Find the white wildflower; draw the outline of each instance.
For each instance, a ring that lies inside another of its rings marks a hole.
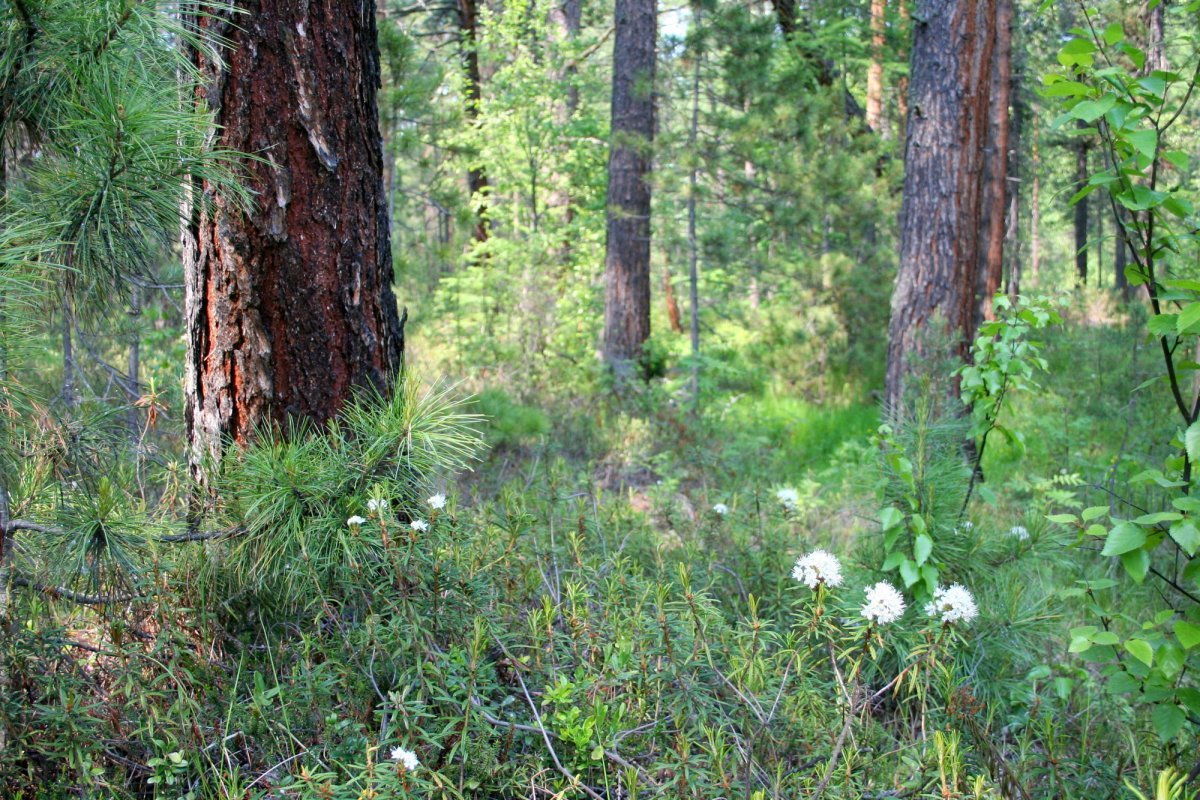
[[[406,771],[410,773],[416,771],[420,764],[418,759],[415,753],[402,747],[392,747],[390,753],[390,758],[394,761],[400,762]]]
[[[442,509],[446,503],[446,495],[438,493],[433,495],[427,499],[427,502],[430,507],[436,510]]]
[[[724,516],[728,514],[729,510],[728,506],[723,503],[716,503],[712,508],[713,512],[720,516]]]
[[[867,601],[861,611],[862,616],[871,622],[880,625],[888,624],[897,620],[903,615],[905,608],[905,602],[903,597],[893,585],[884,580],[865,590]]]
[[[379,498],[372,498],[367,501],[367,508],[369,512],[376,513],[381,513],[387,510],[389,504],[387,499]]]
[[[799,504],[799,495],[796,489],[788,487],[778,489],[775,496],[787,511],[795,511]]]
[[[363,525],[368,520],[358,515],[353,515],[347,519],[346,524],[349,526],[355,527]]]
[[[959,584],[952,584],[948,587],[940,587],[935,590],[933,600],[925,606],[926,613],[932,617],[939,617],[943,623],[969,623],[978,616],[978,609],[974,599],[969,590]]]
[[[974,528],[972,520],[965,520],[961,523],[961,527],[963,531],[970,531]]]
[[[425,520],[419,519],[411,521],[410,526],[412,530],[422,532],[428,531],[429,527],[428,523]]]
[[[1009,535],[1017,538],[1022,541],[1028,540],[1030,535],[1027,529],[1024,526],[1018,525],[1012,527],[1009,532]]]
[[[818,585],[822,583],[831,588],[841,585],[843,578],[840,563],[836,556],[823,549],[818,549],[798,559],[793,570],[792,575],[796,580],[805,584],[811,589],[816,589]]]

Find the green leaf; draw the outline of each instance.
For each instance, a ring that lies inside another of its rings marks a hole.
[[[1176,521],[1182,519],[1182,515],[1178,512],[1172,511],[1164,511],[1144,515],[1137,517],[1134,521],[1138,524],[1144,526],[1151,526],[1156,525],[1161,522],[1172,521]]]
[[[1075,105],[1069,112],[1074,118],[1089,122],[1093,122],[1110,110],[1116,103],[1116,96],[1110,93],[1097,100],[1091,101],[1083,101]]]
[[[1091,637],[1092,643],[1099,645],[1115,645],[1119,643],[1119,637],[1114,633],[1110,631],[1099,631]]]
[[[1046,516],[1048,520],[1055,523],[1065,525],[1071,525],[1078,522],[1078,518],[1073,514],[1055,514]]]
[[[933,547],[933,541],[927,534],[920,534],[915,538],[914,545],[914,555],[917,566],[923,565],[928,559]]]
[[[1107,45],[1114,45],[1123,40],[1125,36],[1122,25],[1117,22],[1113,22],[1106,27],[1102,34],[1102,38]]]
[[[1136,583],[1141,584],[1144,580],[1148,572],[1150,565],[1150,557],[1148,552],[1143,549],[1138,549],[1121,555],[1120,559],[1127,572],[1133,579]]]
[[[906,588],[910,587],[917,582],[920,578],[917,565],[911,560],[905,559],[900,565],[900,573]]]
[[[1134,657],[1143,663],[1147,666],[1152,666],[1154,653],[1152,645],[1146,640],[1134,638],[1127,640],[1124,644],[1124,648]]]
[[[1103,556],[1117,556],[1141,548],[1146,542],[1146,531],[1136,524],[1126,521],[1119,523],[1110,531],[1102,552]]]
[[[1088,522],[1101,517],[1108,513],[1108,506],[1093,506],[1084,509],[1081,513],[1081,517],[1084,522]]]
[[[1175,623],[1174,632],[1176,637],[1185,650],[1190,650],[1200,643],[1200,625],[1198,625],[1181,620]]]
[[[1155,730],[1161,740],[1165,742],[1175,738],[1186,721],[1186,715],[1178,706],[1173,704],[1161,704],[1156,706],[1151,716]]]
[[[1200,547],[1200,530],[1192,519],[1184,519],[1172,525],[1170,529],[1170,536],[1190,558],[1194,556]]]
[[[903,515],[899,510],[892,506],[887,506],[880,511],[880,521],[881,529],[886,531],[896,527],[903,522]]]
[[[1150,333],[1156,336],[1176,335],[1178,314],[1159,314],[1150,318],[1147,324],[1147,328]]]
[[[1177,315],[1176,328],[1176,332],[1180,335],[1195,332],[1200,329],[1200,302],[1193,302],[1185,306],[1181,312]]]
[[[1164,155],[1164,159],[1181,171],[1187,172],[1190,165],[1190,157],[1185,151],[1167,151]]]
[[[1153,159],[1157,150],[1158,136],[1156,131],[1152,129],[1145,129],[1143,130],[1133,131],[1125,135],[1125,140],[1137,151],[1149,159]]]
[[[884,571],[890,571],[896,569],[904,561],[906,557],[904,553],[900,551],[895,551],[888,554],[880,568]]]

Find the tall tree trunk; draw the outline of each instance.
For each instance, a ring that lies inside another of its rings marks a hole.
[[[882,127],[884,123],[883,108],[883,65],[885,49],[886,9],[886,0],[871,0],[870,13],[871,48],[867,77],[867,90],[865,119],[868,128],[886,138],[887,131]]]
[[[183,234],[189,355],[186,367],[187,418],[194,473],[202,480],[201,465],[206,455],[219,459],[225,439],[246,443],[259,425],[297,418],[323,423],[339,411],[358,388],[389,389],[403,364],[403,326],[390,285],[392,270],[375,93],[381,80],[373,3],[354,0],[296,3],[279,0],[238,0],[242,13],[192,18],[192,25],[230,42],[224,60],[212,63],[201,52],[192,55],[206,79],[204,98],[216,114],[218,146],[263,156],[245,166],[249,184],[257,193],[257,207],[245,212],[201,184],[192,189],[209,197],[210,204],[193,197]]]
[[[1008,203],[1010,101],[1011,97],[1013,0],[995,0],[995,32],[989,88],[990,102],[987,138],[983,168],[984,179],[981,234],[985,238],[980,247],[982,260],[978,277],[978,292],[980,300],[979,318],[993,318],[992,300],[1000,288],[1003,274],[1004,254],[1005,215]]]
[[[1078,285],[1086,285],[1088,276],[1088,254],[1087,250],[1088,234],[1088,198],[1085,197],[1076,203],[1074,209],[1074,234],[1076,277]],[[1088,148],[1083,137],[1079,137],[1075,149],[1076,160],[1075,181],[1075,191],[1080,191],[1086,187],[1088,179]],[[1084,123],[1080,122],[1080,127],[1084,127]]]
[[[703,34],[701,29],[702,5],[695,1],[692,5],[693,19],[692,23],[695,42],[691,105],[691,115],[688,133],[688,149],[691,159],[688,181],[687,214],[687,228],[689,263],[690,339],[692,359],[691,378],[691,392],[694,411],[698,411],[700,406],[699,381],[700,359],[698,274],[699,270],[699,246],[697,228],[697,202],[699,170],[698,140],[701,79],[704,50],[701,38]]]
[[[569,175],[557,171],[551,178],[552,188],[547,201],[548,208],[558,215],[564,233],[558,259],[559,264],[565,266],[570,259],[571,245],[569,229],[574,217],[573,202]],[[574,79],[578,69],[573,62],[559,62],[551,72],[551,81],[556,85],[565,85],[565,93],[554,103],[554,121],[557,126],[564,128],[569,124],[576,113],[579,105],[579,92]],[[560,0],[551,9],[549,15],[552,33],[562,48],[573,43],[581,30],[582,18],[582,0]],[[560,50],[558,58],[564,57]],[[563,151],[570,145],[564,145]]]
[[[1039,279],[1041,251],[1040,202],[1040,170],[1041,166],[1037,126],[1037,114],[1032,114],[1031,119],[1031,169],[1030,212],[1030,282],[1036,285]]]
[[[458,0],[459,43],[464,72],[465,111],[468,122],[473,126],[478,126],[482,93],[482,77],[478,52],[478,10],[476,0]],[[468,187],[475,209],[474,242],[485,242],[489,236],[486,193],[489,184],[485,167],[476,161],[468,169]]]
[[[1005,290],[1011,302],[1015,302],[1020,293],[1024,259],[1022,243],[1021,208],[1023,181],[1027,170],[1023,150],[1027,127],[1032,110],[1022,88],[1022,79],[1026,66],[1025,58],[1018,55],[1020,49],[1014,45],[1012,49],[1013,66],[1010,78],[1010,99],[1012,114],[1009,136],[1008,177],[1006,189],[1008,200],[1007,225],[1005,239],[1005,259],[1007,264]]]
[[[630,376],[643,355],[643,346],[650,334],[651,187],[649,182],[655,121],[654,85],[656,33],[656,0],[616,0],[614,52],[620,54],[613,66],[611,141],[608,167],[605,317],[602,350],[604,360],[621,379]]]
[[[919,360],[936,352],[931,328],[945,327],[957,356],[965,357],[975,332],[981,302],[977,294],[984,257],[983,245],[991,228],[984,228],[982,212],[986,197],[984,179],[989,123],[995,104],[989,96],[996,43],[996,0],[920,0],[915,9],[910,91],[910,114],[905,153],[906,170],[900,224],[900,264],[892,300],[885,399],[890,409],[901,407],[906,379]]]
[[[1115,246],[1114,255],[1114,288],[1119,289],[1126,300],[1131,298],[1131,288],[1126,275],[1127,258],[1128,252],[1122,220],[1122,213],[1118,210],[1116,219],[1114,223],[1115,232],[1114,241]]]

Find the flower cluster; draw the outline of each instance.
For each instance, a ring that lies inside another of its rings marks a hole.
[[[712,507],[712,511],[716,514],[720,516],[724,516],[728,514],[729,508],[726,504],[722,503],[717,503]]]
[[[429,530],[429,525],[424,519],[415,519],[409,524],[412,530],[420,532],[424,532]]]
[[[351,527],[357,527],[363,525],[368,521],[366,519],[358,515],[353,515],[346,520],[346,524]]]
[[[861,611],[863,617],[874,624],[883,625],[896,621],[903,615],[906,605],[903,597],[893,585],[885,581],[881,581],[865,590],[867,601]]]
[[[777,499],[787,511],[795,511],[799,505],[799,495],[796,489],[789,487],[785,487],[777,490],[776,495]]]
[[[398,762],[403,766],[406,772],[411,773],[417,770],[420,765],[419,761],[415,753],[402,747],[392,747],[390,753],[391,760]]]
[[[436,510],[444,508],[446,501],[446,495],[438,493],[433,495],[427,499],[427,502],[430,507]]]
[[[931,617],[939,618],[945,624],[961,623],[965,624],[970,622],[978,616],[978,609],[974,599],[969,590],[959,584],[952,584],[948,587],[940,587],[935,590],[933,600],[925,606],[926,613]]]
[[[843,581],[840,561],[835,556],[823,549],[818,549],[798,559],[794,567],[792,575],[796,580],[805,584],[811,589],[816,589],[818,585],[823,584],[830,588],[840,586]]]
[[[372,498],[367,500],[367,508],[369,512],[382,514],[384,512],[388,509],[389,503],[387,499],[379,498]]]
[[[1025,541],[1029,539],[1029,532],[1024,526],[1018,525],[1012,527],[1009,532],[1009,535],[1016,538],[1021,541]]]

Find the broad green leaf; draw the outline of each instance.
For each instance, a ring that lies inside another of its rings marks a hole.
[[[920,534],[915,538],[914,545],[914,555],[917,566],[924,565],[932,551],[933,545],[932,539],[927,534]]]
[[[1102,38],[1107,45],[1114,45],[1123,40],[1125,36],[1122,25],[1117,22],[1113,22],[1106,27],[1102,34]]]
[[[1173,151],[1169,151],[1164,154],[1164,158],[1179,170],[1184,172],[1188,171],[1190,164],[1190,157],[1186,152],[1177,150]]]
[[[1172,703],[1157,705],[1151,715],[1155,730],[1161,740],[1165,742],[1175,738],[1186,721],[1186,714],[1176,705]]]
[[[1190,558],[1194,556],[1200,547],[1200,530],[1193,519],[1184,519],[1170,526],[1170,536]]]
[[[1093,506],[1084,509],[1081,513],[1082,520],[1086,522],[1099,518],[1107,514],[1109,509],[1108,506]]]
[[[917,565],[912,560],[906,559],[899,565],[900,573],[906,588],[910,587],[918,581],[920,577]]]
[[[904,553],[899,551],[894,551],[887,556],[881,566],[882,571],[890,571],[896,569],[904,561],[906,557]]]
[[[1162,522],[1171,521],[1176,521],[1182,519],[1182,515],[1178,512],[1174,511],[1164,511],[1143,515],[1138,517],[1134,520],[1137,524],[1145,526],[1152,526]]]
[[[1177,331],[1177,314],[1159,314],[1150,318],[1147,324],[1147,328],[1150,333],[1156,336],[1160,336],[1175,335]]]
[[[1182,335],[1200,330],[1200,302],[1193,302],[1184,307],[1182,311],[1177,315],[1176,326],[1176,332],[1180,335]]]
[[[1092,101],[1083,101],[1075,105],[1070,112],[1073,117],[1088,122],[1093,122],[1103,115],[1115,105],[1116,97],[1112,94],[1106,94],[1098,100]]]
[[[880,521],[881,529],[886,531],[896,527],[903,522],[903,515],[899,510],[892,506],[887,506],[880,511]]]
[[[1189,459],[1195,462],[1200,454],[1200,420],[1191,424],[1185,432],[1184,439],[1185,446]]]
[[[1133,551],[1122,554],[1120,559],[1127,572],[1133,579],[1136,583],[1141,584],[1144,580],[1149,570],[1150,564],[1150,557],[1148,552],[1143,549],[1138,549]]]
[[[1154,653],[1152,645],[1146,640],[1134,638],[1128,640],[1124,643],[1124,647],[1129,653],[1147,666],[1152,666]]]
[[[1124,136],[1125,140],[1138,152],[1150,159],[1154,158],[1156,152],[1158,139],[1156,131],[1151,129],[1145,129],[1130,132]]]
[[[1146,542],[1146,530],[1131,522],[1123,521],[1113,527],[1108,536],[1102,552],[1103,556],[1117,556],[1141,548]]]
[[[1200,644],[1200,626],[1192,623],[1180,620],[1175,623],[1174,632],[1176,637],[1185,650],[1190,650],[1198,644]]]

